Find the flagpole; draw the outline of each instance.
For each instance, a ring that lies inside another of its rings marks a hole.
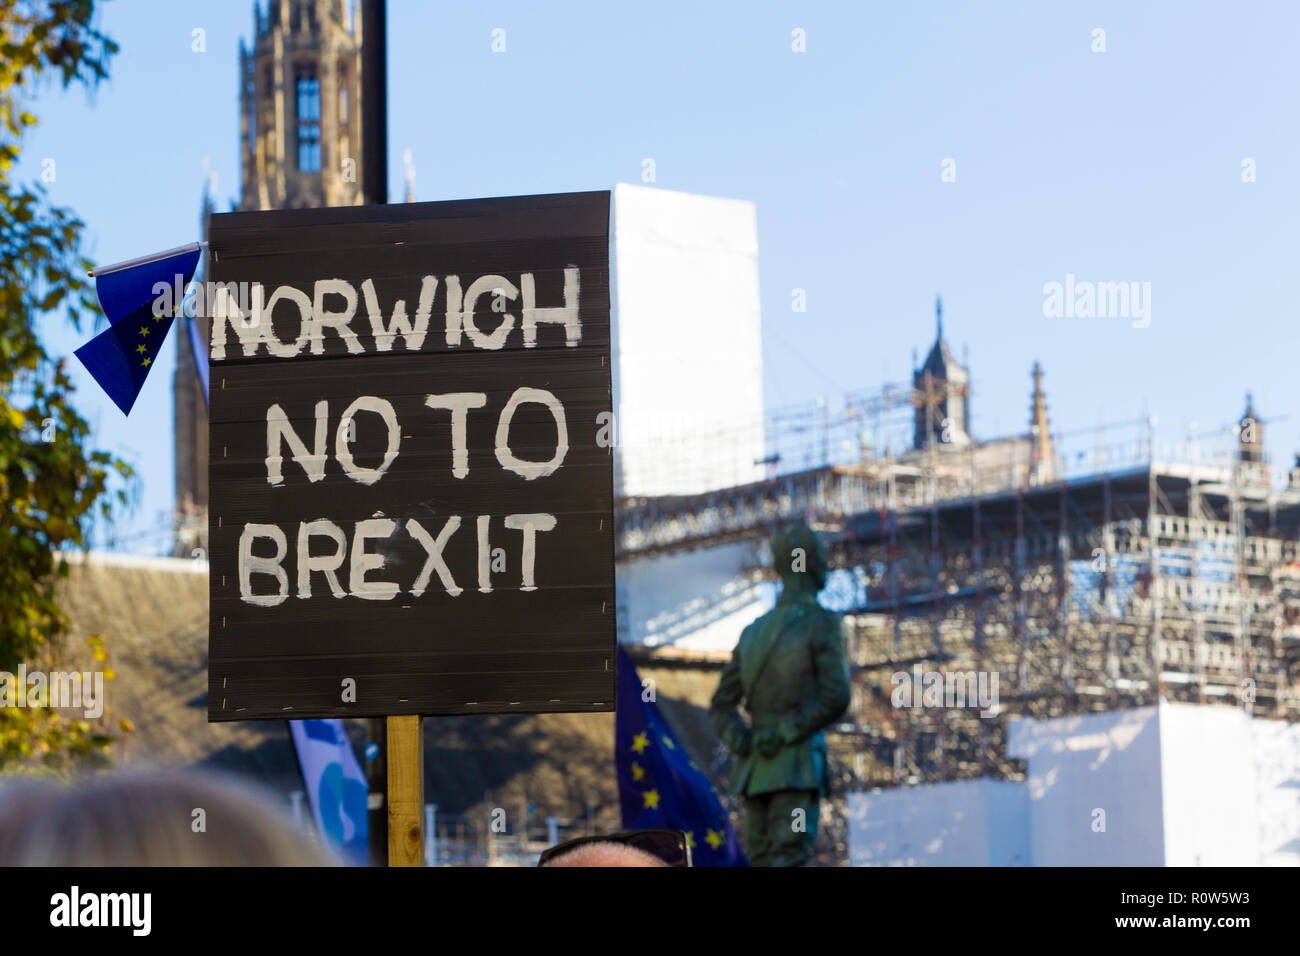
[[[194,252],[206,248],[209,244],[205,241],[190,243],[161,252],[118,262],[107,266],[103,266],[92,269],[88,274],[92,277],[97,278],[113,272],[159,261],[189,252]]]

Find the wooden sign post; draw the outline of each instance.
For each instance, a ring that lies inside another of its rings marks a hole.
[[[419,865],[422,853],[422,716],[614,709],[613,441],[608,246],[608,192],[452,202],[235,213],[211,217],[207,302],[211,316],[209,719],[213,721],[353,717],[388,717],[389,864]]]
[[[388,861],[390,866],[420,866],[423,862],[423,772],[422,717],[413,715],[387,717],[387,737],[390,754],[387,773],[388,801]]]

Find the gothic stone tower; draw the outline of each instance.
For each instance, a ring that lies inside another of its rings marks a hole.
[[[921,397],[914,413],[914,449],[921,450],[930,447],[930,443],[963,446],[970,444],[969,425],[969,372],[956,361],[943,335],[942,302],[936,298],[936,339],[924,363],[913,372],[913,387]]]
[[[362,38],[355,6],[350,15],[343,0],[268,0],[265,10],[255,0],[253,48],[241,43],[239,81],[242,187],[239,211],[361,204],[361,159],[360,75]],[[177,325],[178,362],[173,385],[177,531],[174,552],[188,557],[194,547],[206,547],[208,437],[206,407],[195,371],[187,330]],[[210,328],[205,315],[195,319],[202,341],[206,342]],[[204,225],[213,208],[205,193],[203,211]]]
[[[254,5],[255,37],[252,51],[241,45],[241,70],[242,210],[360,204],[360,98],[361,38],[358,20],[347,17],[343,0],[270,0],[265,16]],[[355,32],[348,20],[358,22]]]

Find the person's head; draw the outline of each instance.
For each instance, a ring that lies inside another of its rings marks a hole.
[[[606,841],[584,843],[562,851],[540,864],[547,867],[668,867],[666,862],[651,854],[626,844]]]
[[[315,866],[335,863],[275,805],[273,797],[227,777],[197,771],[117,772],[88,778],[68,786],[22,781],[0,782],[0,866]]]
[[[580,837],[560,843],[544,851],[539,860],[539,866],[586,867],[669,867],[692,866],[688,835],[682,831],[663,828],[643,828],[604,835]]]
[[[824,588],[828,571],[828,560],[825,547],[816,533],[804,524],[792,524],[777,531],[773,537],[771,546],[773,566],[787,592],[794,594],[816,594]]]

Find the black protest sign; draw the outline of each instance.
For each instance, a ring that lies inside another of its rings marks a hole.
[[[224,214],[211,217],[207,302],[211,315],[209,536],[211,586],[209,720],[437,714],[612,710],[615,690],[612,440],[608,238],[608,192],[469,201]]]

